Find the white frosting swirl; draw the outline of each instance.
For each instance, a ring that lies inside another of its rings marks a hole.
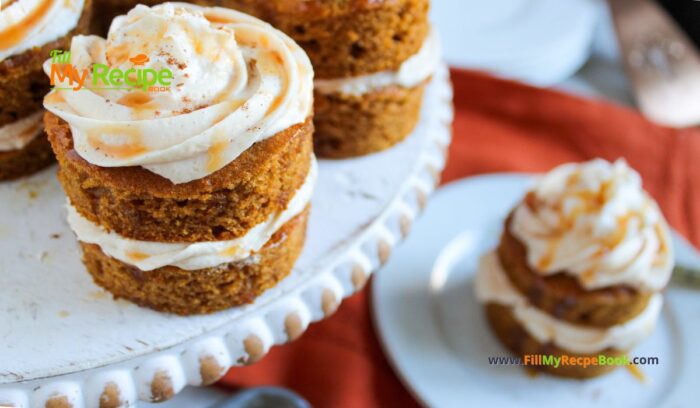
[[[315,89],[323,94],[338,93],[357,96],[389,86],[394,85],[409,88],[416,86],[430,77],[437,69],[441,60],[441,49],[437,31],[431,28],[419,52],[404,61],[397,71],[385,71],[354,77],[315,80]]]
[[[21,149],[31,142],[35,138],[40,134],[43,129],[43,110],[1,127],[0,128],[0,152],[5,151],[11,151]]]
[[[249,259],[266,244],[269,240],[283,225],[303,211],[310,202],[317,176],[317,165],[314,158],[309,173],[304,183],[295,194],[284,211],[270,216],[266,221],[255,226],[243,236],[233,240],[191,243],[166,243],[142,241],[125,238],[114,232],[107,231],[80,215],[70,203],[67,203],[68,223],[80,241],[98,245],[105,254],[120,261],[134,266],[143,271],[149,271],[166,266],[173,266],[186,270],[197,270]]]
[[[613,164],[600,159],[581,164],[568,164],[560,166],[541,178],[522,203],[516,208],[509,228],[512,234],[526,246],[528,262],[532,269],[546,276],[560,272],[575,276],[585,289],[594,289],[623,284],[647,291],[661,290],[668,282],[673,268],[673,257],[669,229],[656,203],[643,190],[640,176],[621,159]]]
[[[84,0],[16,0],[0,10],[0,62],[11,56],[20,54],[34,47],[39,47],[62,37],[75,28],[83,10]]]
[[[530,304],[526,298],[512,285],[503,269],[497,255],[491,251],[481,259],[475,282],[475,292],[478,300],[483,303],[494,303],[511,307],[513,316],[530,335],[541,343],[552,343],[568,351],[576,353],[591,354],[610,348],[621,351],[628,351],[651,334],[661,312],[663,300],[660,294],[654,294],[644,310],[632,319],[622,324],[605,328],[585,327],[558,320]]]
[[[176,183],[183,183],[205,177],[224,167],[255,143],[306,120],[311,115],[313,94],[313,70],[306,54],[291,39],[262,21],[230,9],[201,7],[182,3],[166,3],[150,8],[140,5],[113,21],[107,40],[92,36],[78,36],[71,42],[72,64],[81,69],[96,63],[126,70],[138,63],[143,68],[158,70],[166,68],[172,71],[172,85],[165,92],[147,92],[121,89],[63,90],[48,95],[44,102],[46,108],[68,122],[71,128],[75,149],[87,162],[104,167],[141,166]],[[89,70],[86,84],[91,82],[92,74]],[[69,86],[65,79],[59,86]],[[48,60],[44,70],[50,72]]]

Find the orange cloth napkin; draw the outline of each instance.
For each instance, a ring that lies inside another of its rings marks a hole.
[[[656,198],[671,224],[696,245],[700,245],[700,129],[679,130],[660,127],[647,121],[634,111],[605,102],[588,100],[549,90],[544,90],[471,72],[452,70],[456,113],[453,139],[448,164],[443,176],[444,182],[479,173],[511,171],[544,172],[561,163],[601,157],[611,160],[623,157],[643,176],[645,188]],[[232,369],[220,383],[232,387],[278,385],[291,388],[305,397],[316,407],[408,407],[418,405],[391,370],[382,352],[371,323],[369,297],[366,291],[345,301],[333,318],[311,326],[299,341],[273,350],[261,362],[249,367]]]

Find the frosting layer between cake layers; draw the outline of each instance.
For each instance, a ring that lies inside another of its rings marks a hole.
[[[0,152],[17,150],[23,148],[42,132],[43,128],[43,111],[39,111],[26,117],[9,124],[0,127]]]

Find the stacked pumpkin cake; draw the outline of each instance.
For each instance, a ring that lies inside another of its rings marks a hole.
[[[669,229],[656,203],[643,191],[640,176],[623,161],[612,163],[601,160],[586,163],[562,165],[541,178],[508,218],[498,249],[482,258],[476,281],[476,295],[485,304],[488,321],[499,340],[518,356],[541,355],[600,358],[621,357],[651,333],[662,307],[661,291],[669,281],[673,265]],[[555,375],[579,378],[594,377],[612,370],[616,365],[583,365],[563,364],[559,367],[547,366],[536,367]]]
[[[345,158],[363,155],[386,149],[403,140],[417,126],[424,89],[440,60],[439,42],[428,21],[429,0],[267,0],[210,0],[215,4],[242,10],[262,18],[289,35],[308,52],[316,73],[315,90],[315,151],[320,158]]]
[[[43,115],[42,102],[44,96],[49,90],[49,81],[42,71],[42,64],[50,55],[52,50],[64,49],[70,42],[72,36],[86,31],[91,13],[91,0],[4,0],[0,14],[0,181],[12,179],[38,171],[53,162],[53,155],[43,130],[42,119]]]
[[[290,38],[260,20],[232,10],[168,3],[151,8],[141,5],[114,20],[107,38],[79,35],[72,40],[71,51],[75,69],[87,69],[90,80],[96,73],[92,69],[110,70],[103,77],[123,77],[123,84],[136,84],[136,89],[63,90],[46,95],[46,130],[59,162],[59,178],[68,196],[68,222],[83,247],[85,265],[97,283],[115,295],[158,310],[182,314],[207,313],[249,302],[288,275],[303,245],[316,170],[312,147],[313,70],[306,54]],[[166,80],[145,91],[149,70],[157,73]]]

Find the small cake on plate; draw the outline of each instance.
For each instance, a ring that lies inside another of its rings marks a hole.
[[[629,351],[652,332],[662,307],[662,291],[669,281],[673,267],[673,257],[669,228],[654,200],[643,190],[640,176],[622,160],[612,163],[600,159],[588,163],[562,165],[541,178],[507,219],[498,249],[482,258],[475,285],[477,297],[485,305],[488,321],[499,340],[527,364],[555,375],[578,378],[595,377],[616,368],[608,360],[622,362]],[[538,364],[540,355],[564,356],[567,360],[558,367]],[[587,357],[589,361],[607,362],[586,367],[574,362],[577,357]]]
[[[141,5],[113,21],[107,40],[94,36],[75,36],[71,46],[74,70],[85,71],[93,88],[79,91],[61,90],[45,97],[47,134],[59,161],[59,179],[68,195],[68,220],[83,248],[85,264],[96,282],[117,296],[154,309],[181,314],[208,313],[249,302],[288,275],[304,243],[309,206],[316,175],[312,144],[313,69],[305,53],[288,37],[262,21],[233,10],[167,3],[151,8]]]
[[[42,120],[43,116],[42,101],[49,89],[49,81],[42,71],[42,65],[54,50],[63,50],[68,46],[73,35],[86,32],[89,23],[91,6],[90,0],[5,0],[0,7],[0,181],[13,179],[30,174],[42,169],[53,162],[54,158],[43,130]]]
[[[243,10],[264,19],[289,35],[307,51],[316,72],[315,91],[315,151],[321,158],[344,158],[364,155],[386,149],[403,140],[414,128],[418,121],[424,88],[440,61],[439,42],[428,21],[429,0],[358,0],[354,1],[248,0],[211,0],[214,4]]]

